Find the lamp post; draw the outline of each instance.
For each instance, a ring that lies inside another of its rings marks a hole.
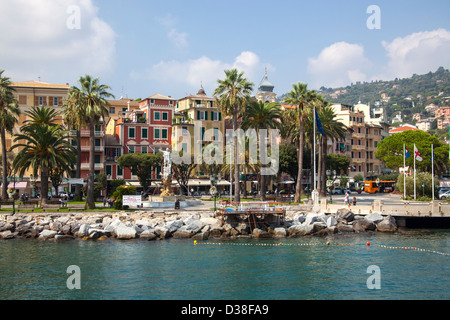
[[[217,182],[221,180],[221,175],[219,174],[212,174],[211,176],[210,174],[210,179],[211,185],[210,192],[214,197],[214,210],[216,213],[216,206],[217,192],[218,194],[217,187]]]

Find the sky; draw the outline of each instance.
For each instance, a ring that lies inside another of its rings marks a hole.
[[[39,80],[50,83],[76,85],[79,77],[88,74],[100,78],[101,83],[109,85],[116,98],[144,98],[158,93],[178,99],[197,92],[202,85],[208,96],[212,96],[218,79],[224,79],[224,69],[238,68],[254,86],[255,92],[266,70],[277,94],[281,95],[291,90],[293,84],[299,82],[308,83],[308,89],[345,86],[358,81],[389,80],[436,71],[439,66],[450,69],[450,0],[415,1],[351,0],[302,1],[298,0],[226,0],[127,0],[0,0],[0,19],[3,27],[0,33],[0,70],[13,81]]]

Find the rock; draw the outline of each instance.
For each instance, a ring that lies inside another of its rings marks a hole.
[[[308,213],[306,216],[305,221],[303,223],[304,225],[308,225],[312,224],[318,220],[318,215],[314,213]]]
[[[173,233],[172,236],[175,238],[189,238],[195,234],[192,230],[188,230],[183,226]]]
[[[345,220],[346,222],[350,222],[354,220],[354,216],[353,212],[352,212],[346,208],[342,208],[337,210],[336,215],[337,220]]]
[[[289,237],[298,237],[308,235],[312,233],[314,228],[313,225],[309,225],[303,224],[301,225],[295,225],[289,228],[288,231]]]
[[[116,238],[120,240],[128,240],[136,238],[136,232],[135,228],[131,227],[124,226],[120,226],[115,229]]]
[[[376,224],[380,222],[384,219],[383,217],[380,213],[376,212],[373,212],[371,213],[365,217],[366,219],[375,223]]]
[[[285,228],[277,227],[279,228],[275,228],[273,232],[275,238],[285,238],[287,236],[287,232]]]
[[[206,217],[207,218],[201,218],[200,221],[207,225],[209,225],[212,227],[210,228],[221,227],[222,225],[222,221],[218,219],[209,217],[210,218]]]
[[[364,219],[359,219],[354,221],[353,226],[353,230],[358,233],[368,231],[373,231],[377,228],[376,227],[375,223],[367,219],[363,218]]]
[[[311,225],[313,226],[313,231],[311,232],[316,233],[322,230],[327,228],[327,225],[323,222],[315,222]]]
[[[0,232],[9,231],[13,232],[15,228],[15,225],[11,223],[6,222],[5,224],[4,222],[0,224]]]
[[[57,231],[44,229],[39,235],[39,239],[47,240],[48,239],[54,238],[57,233]]]
[[[333,227],[337,225],[337,220],[332,216],[328,216],[327,220],[326,221],[327,228]]]
[[[70,235],[64,235],[56,234],[54,237],[55,241],[64,241],[71,240],[75,239],[75,237]]]
[[[293,224],[302,224],[305,220],[306,219],[305,214],[301,213],[302,214],[296,214],[292,219]]]
[[[258,228],[254,228],[256,229],[253,229],[252,235],[257,238],[270,238],[273,236],[268,232]]]
[[[59,222],[65,225],[70,219],[69,217],[65,216],[61,217],[60,217],[56,220]]]
[[[239,234],[244,235],[248,235],[250,230],[250,229],[247,224],[240,224],[234,228]]]
[[[209,237],[218,238],[222,235],[223,231],[224,231],[222,227],[218,227],[216,226],[215,228],[211,227],[211,229],[209,233]]]
[[[120,219],[116,219],[112,221],[103,229],[107,232],[110,232],[116,234],[116,229],[120,227],[126,227],[126,226]]]
[[[381,232],[395,232],[397,229],[397,225],[395,219],[390,215],[389,215],[376,225],[376,229]]]
[[[191,238],[194,240],[207,240],[208,238],[209,232],[200,232],[196,234]]]
[[[78,232],[78,236],[81,237],[89,236],[89,232],[90,226],[87,224],[82,224],[79,229]]]
[[[165,239],[169,237],[170,235],[170,234],[167,228],[158,226],[155,228],[155,232],[161,239]]]
[[[354,232],[353,227],[352,225],[348,225],[344,223],[340,222],[336,225],[338,232],[345,233],[350,232]]]
[[[15,236],[16,235],[9,230],[5,230],[7,231],[0,232],[0,239],[5,239],[5,240],[9,239],[13,239]]]
[[[144,230],[140,235],[140,239],[141,238],[148,240],[152,240],[156,239],[157,235],[155,234],[155,230],[153,229],[146,229],[148,230]]]
[[[181,220],[174,220],[166,223],[165,227],[167,228],[170,233],[174,233],[176,231],[184,225],[184,222]]]

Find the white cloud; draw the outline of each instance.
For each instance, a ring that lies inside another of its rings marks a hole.
[[[415,73],[420,74],[427,73],[431,71],[435,71],[438,67],[442,66],[446,67],[450,66],[450,31],[443,29],[436,29],[438,30],[414,33],[403,37],[399,37],[390,42],[383,41],[382,46],[386,49],[389,60],[386,68],[384,68],[383,73],[379,78],[386,79],[410,77]]]
[[[15,81],[35,79],[39,76],[45,81],[61,81],[67,82],[71,79],[76,79],[85,73],[96,75],[111,72],[115,64],[115,41],[116,35],[111,27],[97,16],[98,9],[93,4],[91,0],[35,0],[31,1],[23,0],[10,1],[6,0],[0,0],[0,20],[8,32],[0,32],[0,41],[1,45],[0,56],[2,67],[8,71],[8,75]],[[68,28],[68,20],[80,22],[78,26],[72,29]],[[69,10],[72,5],[78,8],[79,15]]]
[[[317,57],[308,59],[308,64],[307,69],[308,73],[312,75],[313,79],[312,87],[317,88],[321,86],[330,87],[337,87],[347,85],[352,82],[363,81],[367,78],[366,71],[370,69],[371,63],[364,55],[364,49],[362,45],[348,43],[346,42],[337,42],[323,49]]]
[[[244,76],[250,81],[255,83],[255,89],[258,84],[254,82],[255,77],[262,77],[264,67],[260,62],[259,57],[254,53],[250,51],[244,51],[229,63],[203,56],[197,59],[192,59],[185,61],[179,61],[175,60],[169,61],[162,61],[148,68],[144,73],[138,72],[134,72],[130,73],[130,77],[136,79],[149,79],[161,87],[165,87],[172,92],[178,88],[178,91],[183,92],[190,89],[192,93],[197,93],[191,90],[199,90],[201,83],[209,96],[212,94],[217,84],[217,79],[224,79],[224,70],[235,68],[244,72]],[[275,69],[272,66],[268,65],[271,70]]]
[[[167,36],[167,37],[171,43],[172,42],[177,48],[187,47],[189,44],[187,40],[188,34],[185,32],[181,32],[175,27],[178,22],[176,18],[174,17],[170,14],[170,13],[163,16],[159,16],[155,17],[155,19],[159,24],[167,29],[168,29]]]

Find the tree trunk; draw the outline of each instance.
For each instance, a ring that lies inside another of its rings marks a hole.
[[[8,181],[7,176],[8,178],[7,165],[7,161],[6,140],[6,135],[5,128],[1,128],[0,135],[1,133],[2,154],[2,188],[1,195],[3,200],[6,201],[8,198],[7,189],[8,185]]]
[[[77,131],[76,129],[77,149],[77,162],[76,167],[77,165],[75,176],[77,179],[81,178],[81,132],[79,128]],[[74,199],[78,200],[76,201],[81,201],[82,199],[81,189],[82,185],[76,183],[75,188],[75,194]]]
[[[89,162],[89,169],[88,180],[87,191],[86,204],[89,209],[95,209],[94,188],[95,165],[95,123],[93,118],[91,118],[89,126],[90,136]]]
[[[239,164],[238,143],[238,139],[237,134],[234,138],[234,146],[235,174],[234,180],[235,184],[235,192],[234,201],[237,203],[241,202],[240,201],[240,193],[239,172]],[[233,126],[234,134],[238,133],[237,132],[238,124],[238,116],[237,111],[233,111]]]
[[[41,206],[47,204],[48,200],[48,188],[49,184],[48,181],[49,171],[48,167],[44,166],[42,167],[41,168]]]
[[[297,179],[296,192],[294,202],[300,202],[301,196],[304,194],[301,182],[302,178],[303,159],[304,139],[304,135],[303,130],[304,132],[303,124],[303,120],[300,116],[300,121],[299,130],[300,132],[299,137],[298,158],[298,175]]]

